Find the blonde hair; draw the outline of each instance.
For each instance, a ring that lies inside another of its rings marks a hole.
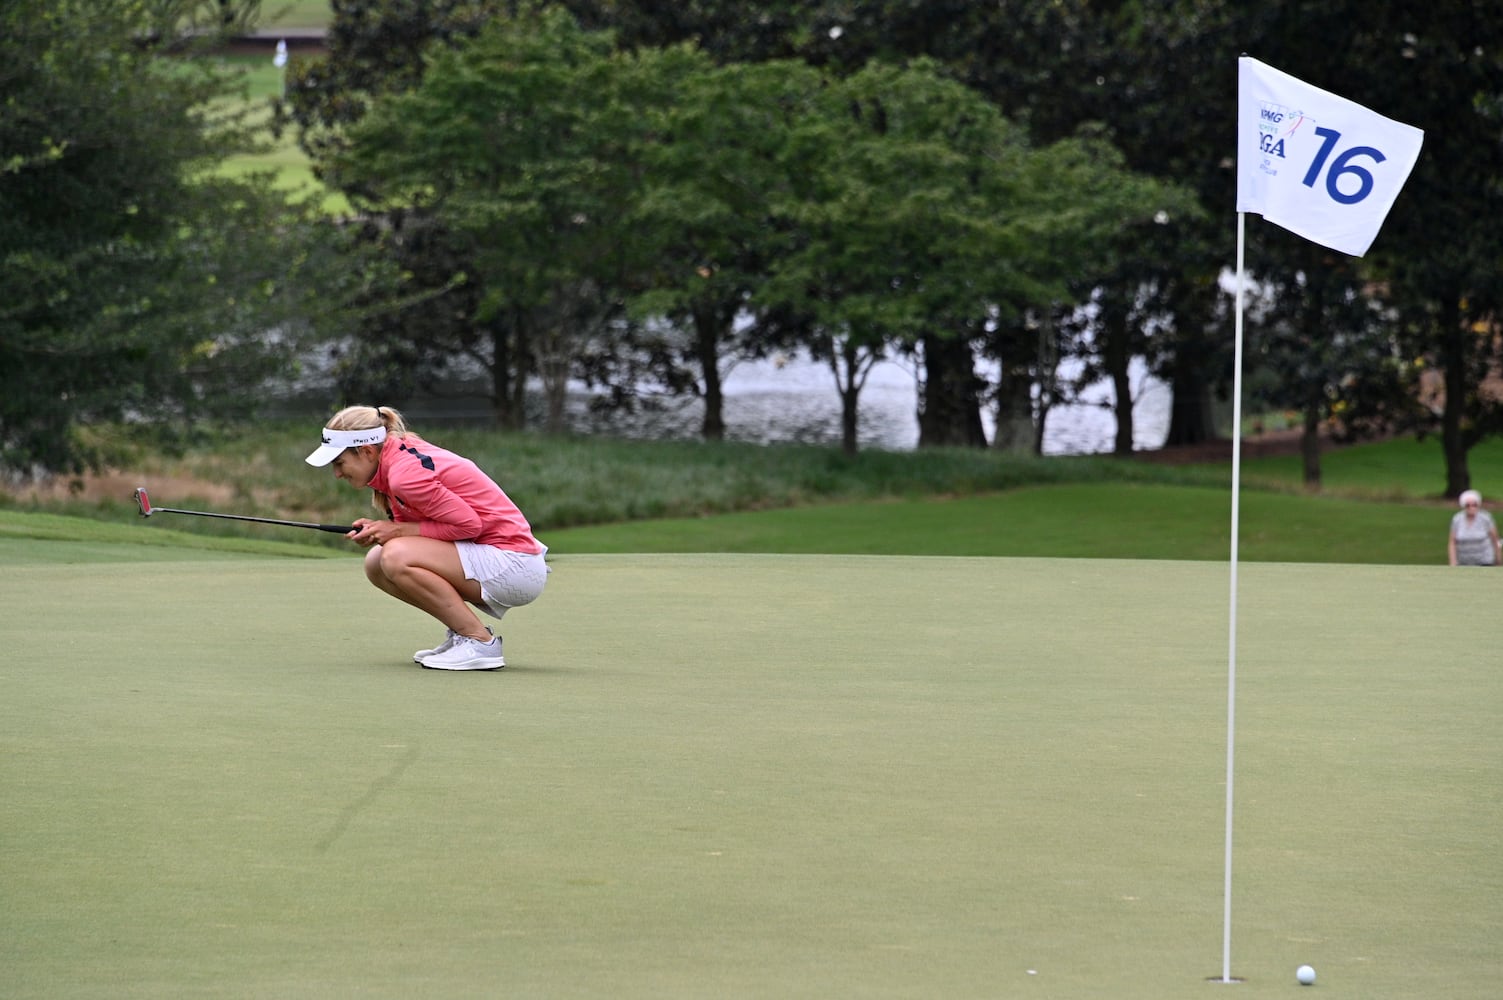
[[[384,426],[389,437],[400,438],[408,434],[404,419],[401,413],[393,408],[384,406],[352,405],[340,410],[329,419],[325,425],[329,429],[350,431],[372,429],[379,426]]]
[[[385,426],[388,439],[407,437],[409,433],[401,412],[386,406],[351,405],[335,413],[325,424],[328,429],[349,431],[373,429],[378,426]],[[392,518],[392,512],[388,497],[379,491],[372,489],[372,506],[384,518]]]

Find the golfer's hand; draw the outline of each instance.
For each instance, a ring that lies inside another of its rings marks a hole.
[[[402,526],[390,520],[374,520],[362,518],[354,521],[353,530],[347,537],[363,547],[386,543],[391,539],[407,533]]]

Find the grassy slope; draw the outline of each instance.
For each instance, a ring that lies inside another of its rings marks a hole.
[[[249,173],[270,172],[274,175],[274,186],[300,201],[310,198],[319,199],[325,211],[335,214],[348,213],[349,204],[342,194],[327,192],[314,177],[309,159],[297,145],[295,135],[290,132],[278,138],[267,136],[271,147],[265,152],[232,157],[224,164],[223,172],[230,176],[238,176]],[[249,102],[256,111],[257,120],[270,121],[269,101],[280,93],[282,82],[282,71],[274,66],[269,56],[225,56],[222,61],[243,73]]]
[[[232,176],[253,172],[270,172],[274,174],[276,187],[288,192],[298,199],[315,198],[320,200],[325,211],[334,214],[349,213],[349,204],[342,194],[326,192],[314,177],[307,157],[297,146],[294,134],[270,139],[272,149],[263,153],[233,157],[222,168]],[[273,0],[263,5],[262,30],[273,33],[277,28],[298,29],[326,27],[331,16],[328,0]],[[243,72],[248,99],[254,108],[266,108],[268,100],[280,94],[284,70],[274,67],[269,46],[265,55],[226,56],[224,61]],[[303,57],[294,47],[289,58],[295,60]]]
[[[1203,488],[1142,485],[1079,485],[1031,487],[1001,494],[946,500],[926,499],[852,505],[825,505],[720,516],[627,523],[546,533],[544,539],[558,552],[709,551],[1038,556],[1104,558],[1227,560],[1230,548],[1230,501],[1227,492]],[[1445,515],[1427,507],[1313,499],[1273,493],[1248,493],[1241,504],[1240,558],[1252,561],[1429,564],[1444,560]]]
[[[1392,500],[1436,499],[1445,486],[1445,467],[1438,437],[1421,440],[1407,437],[1387,441],[1340,448],[1326,452],[1322,459],[1322,488],[1325,492],[1367,499]],[[1467,458],[1473,486],[1490,498],[1503,499],[1503,438],[1493,437],[1472,448]],[[1269,484],[1296,489],[1303,484],[1299,456],[1293,454],[1244,461],[1244,475],[1252,485]]]
[[[329,0],[266,0],[262,7],[263,18],[262,27],[266,29],[287,28],[317,28],[326,27],[332,15]]]

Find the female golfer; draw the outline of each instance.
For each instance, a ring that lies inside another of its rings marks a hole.
[[[1498,530],[1489,512],[1481,509],[1481,496],[1478,491],[1469,489],[1460,494],[1458,500],[1461,510],[1453,516],[1448,539],[1448,556],[1450,566],[1467,565],[1495,566],[1503,562],[1503,547]]]
[[[358,518],[348,537],[369,550],[364,562],[366,575],[376,587],[436,618],[448,629],[440,645],[413,653],[413,660],[428,668],[451,670],[493,670],[503,667],[502,640],[483,625],[471,606],[499,619],[512,607],[528,604],[539,596],[547,579],[546,548],[533,535],[528,522],[499,486],[470,460],[434,446],[407,430],[401,413],[389,407],[351,406],[336,413],[322,431],[322,443],[305,461],[316,467],[332,465],[335,476],[358,488],[371,487],[379,519]]]

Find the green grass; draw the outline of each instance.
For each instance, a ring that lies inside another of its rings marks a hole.
[[[1377,499],[1438,498],[1445,490],[1445,467],[1438,437],[1420,441],[1410,437],[1337,449],[1322,455],[1322,489],[1341,495]],[[1469,451],[1468,464],[1474,486],[1488,497],[1503,498],[1503,438],[1493,436]],[[1298,455],[1251,459],[1244,463],[1245,474],[1254,481],[1296,487],[1302,483],[1301,461]]]
[[[701,552],[773,552],[1097,558],[1228,560],[1230,548],[1230,498],[1226,491],[1199,487],[1085,483],[1036,486],[978,496],[816,504],[703,517],[652,519],[538,532],[556,553]],[[1430,506],[1313,499],[1276,493],[1249,492],[1241,499],[1239,557],[1249,561],[1369,563],[1432,565],[1443,561],[1447,514]],[[164,546],[189,541],[211,552],[223,544],[257,552],[262,539],[274,539],[289,552],[330,555],[349,550],[349,543],[333,534],[310,539],[311,532],[163,514],[144,524],[137,515],[110,522],[0,510],[0,553],[8,536],[59,539],[74,536],[100,546],[139,544],[146,537]],[[200,510],[247,511],[178,499],[171,505]],[[345,520],[363,513],[352,493],[343,512]]]
[[[438,427],[428,437],[474,458],[500,481],[532,520],[540,536],[558,551],[761,551],[1196,559],[1225,561],[1230,551],[1230,496],[1228,467],[1177,468],[1106,458],[1032,459],[964,449],[925,450],[915,453],[867,452],[850,459],[829,448],[575,439]],[[1239,555],[1251,561],[1433,564],[1442,560],[1451,504],[1433,498],[1443,470],[1437,442],[1391,441],[1336,451],[1326,456],[1327,490],[1315,496],[1301,489],[1297,470],[1284,459],[1249,460],[1244,467]],[[366,497],[301,461],[311,445],[305,422],[261,424],[253,435],[217,435],[177,458],[132,436],[96,429],[104,446],[115,447],[122,484],[105,497],[32,503],[13,497],[11,509],[73,515],[140,528],[127,483],[149,486],[158,505],[325,522],[345,521],[368,511]],[[170,526],[200,537],[266,538],[343,550],[347,543],[332,535],[183,517]],[[1486,496],[1496,497],[1503,484],[1488,485],[1503,467],[1503,442],[1489,442],[1473,451],[1475,478]]]
[[[1232,968],[1237,987],[1208,985],[1222,969],[1226,567],[1207,562],[764,555],[559,556],[542,600],[507,617],[507,671],[454,676],[414,669],[406,652],[432,638],[432,624],[367,587],[355,559],[180,562],[118,567],[31,564],[0,575],[6,697],[1,700],[0,961],[9,998],[470,997],[1042,997],[1177,1000],[1226,988],[1248,998],[1287,996],[1298,963],[1315,965],[1322,997],[1491,999],[1502,972],[1503,864],[1495,847],[1503,800],[1489,792],[1503,743],[1494,715],[1503,693],[1487,608],[1503,597],[1503,577],[1430,567],[1249,565],[1242,578]]]
[[[560,552],[774,552],[1039,556],[1095,558],[1228,560],[1230,552],[1230,495],[1222,489],[1127,484],[1082,484],[1032,487],[998,494],[952,499],[899,500],[886,503],[813,506],[703,518],[682,518],[588,527],[546,533],[543,539]],[[1251,492],[1242,496],[1238,556],[1249,561],[1429,564],[1444,562],[1448,514],[1423,506],[1312,499],[1276,493]]]
[[[0,552],[6,565],[49,562],[81,563],[96,562],[170,561],[201,558],[222,559],[236,556],[259,557],[329,558],[338,556],[333,550],[269,538],[260,539],[198,535],[142,524],[138,527],[68,516],[39,513],[22,513],[0,510]]]
[[[630,442],[508,434],[472,429],[421,428],[433,442],[470,456],[497,478],[542,531],[607,522],[880,499],[971,495],[1039,484],[1131,481],[1195,485],[1223,484],[1227,476],[1214,470],[1180,470],[1095,459],[1045,460],[964,449],[931,450],[915,453],[867,452],[851,459],[829,448],[683,442]],[[327,470],[310,469],[302,460],[309,450],[314,416],[303,422],[260,422],[253,433],[221,434],[200,440],[189,453],[175,456],[129,432],[96,428],[91,443],[110,450],[126,484],[96,501],[51,502],[49,511],[129,521],[136,515],[128,484],[147,485],[162,506],[190,507],[212,501],[195,486],[229,493],[238,513],[330,522],[369,509],[365,496],[336,481]],[[261,535],[262,529],[239,527],[230,522],[185,525],[193,530]]]
[[[314,177],[310,161],[297,145],[295,135],[289,132],[278,138],[267,137],[272,147],[266,152],[236,156],[227,160],[222,168],[223,174],[233,177],[268,172],[274,176],[274,186],[296,200],[318,199],[324,210],[331,214],[347,214],[350,209],[347,199],[341,193],[329,191]],[[242,75],[246,89],[246,98],[258,121],[270,123],[270,101],[281,94],[283,71],[274,66],[270,55],[260,56],[239,55],[221,57],[224,63]]]
[[[268,29],[280,28],[326,28],[332,18],[332,10],[329,0],[267,0],[262,6],[262,18],[261,27]]]
[[[1178,470],[1102,459],[1023,461],[968,451],[846,458],[822,449],[573,441],[458,431],[431,436],[475,455],[573,529],[545,530],[555,571],[542,600],[506,618],[508,669],[501,674],[447,676],[415,669],[407,658],[436,628],[365,585],[355,551],[304,544],[313,533],[166,516],[142,522],[127,497],[0,508],[0,642],[16,652],[0,668],[0,787],[8,812],[0,834],[0,959],[13,997],[522,996],[1204,997],[1221,970],[1229,498],[1223,468]],[[1503,599],[1503,576],[1440,567],[1448,506],[1423,499],[1432,470],[1421,452],[1390,443],[1329,456],[1346,496],[1307,496],[1272,464],[1243,497],[1232,964],[1239,997],[1283,996],[1301,962],[1316,966],[1323,996],[1489,998],[1497,992],[1503,868],[1494,846],[1503,800],[1484,791],[1503,743],[1492,714],[1503,692],[1485,608]],[[364,498],[304,465],[306,429],[272,425],[171,458],[141,441],[128,464],[144,478],[229,490],[234,510],[324,520],[359,514]],[[1368,469],[1384,469],[1404,501],[1377,500]],[[66,656],[67,669],[37,669],[28,650]],[[214,510],[185,484],[170,505]]]

